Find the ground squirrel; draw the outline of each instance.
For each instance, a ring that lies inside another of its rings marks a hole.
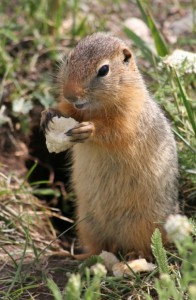
[[[63,62],[58,75],[59,81],[60,100],[57,110],[50,109],[43,112],[41,123],[42,127],[47,128],[48,121],[55,115],[70,116],[80,123],[67,133],[75,143],[73,147],[73,182],[77,198],[78,237],[88,254],[98,254],[103,250],[125,254],[129,252],[142,253],[146,256],[150,254],[151,235],[156,227],[160,228],[165,239],[165,234],[162,226],[168,215],[178,211],[177,194],[177,176],[178,172],[177,163],[176,145],[168,122],[160,108],[152,99],[138,70],[133,54],[125,43],[118,38],[105,33],[96,33],[81,40],[75,48]]]

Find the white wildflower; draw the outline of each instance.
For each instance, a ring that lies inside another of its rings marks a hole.
[[[182,216],[182,215],[177,214],[175,215],[170,215],[167,220],[164,226],[169,238],[173,241],[179,240],[183,240],[192,232],[192,228],[193,229],[191,224],[186,216]]]
[[[105,267],[105,266],[100,263],[96,263],[98,264],[93,265],[90,269],[93,274],[98,276],[101,277],[105,277],[106,273],[107,275],[107,271]]]
[[[194,53],[178,49],[176,49],[172,54],[163,59],[163,63],[175,68],[183,73],[196,73],[196,54]]]

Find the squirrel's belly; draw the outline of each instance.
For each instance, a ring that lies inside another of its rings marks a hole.
[[[112,157],[100,148],[92,146],[82,145],[76,145],[74,148],[73,182],[77,196],[78,216],[80,219],[92,215],[93,218],[99,220],[100,226],[103,221],[103,227],[106,221],[118,219],[121,216],[130,214],[139,216],[141,212],[141,207],[146,210],[146,217],[148,214],[148,210],[150,210],[149,204],[144,199],[144,194],[148,191],[144,191],[139,180],[140,179],[138,175],[126,162],[119,161],[118,157]]]
[[[74,149],[74,160],[73,179],[77,196],[77,217],[79,222],[78,229],[80,240],[84,246],[88,249],[95,246],[103,250],[113,252],[113,247],[121,251],[126,254],[130,251],[137,251],[141,250],[145,253],[149,253],[150,238],[155,228],[155,222],[162,222],[162,219],[154,218],[152,208],[144,197],[145,194],[137,179],[132,176],[130,166],[125,165],[117,160],[112,159],[108,156],[96,150],[85,148],[85,153],[79,149]]]
[[[129,164],[122,161],[117,157],[111,156],[105,151],[97,146],[89,145],[74,145],[74,152],[73,181],[77,198],[77,216],[79,223],[78,227],[80,239],[87,245],[90,243],[98,244],[101,249],[110,249],[108,245],[115,244],[117,248],[122,248],[123,251],[136,250],[142,250],[147,253],[149,249],[151,235],[156,227],[161,227],[166,217],[175,210],[175,206],[171,206],[170,200],[165,201],[165,197],[162,187],[158,187],[154,179],[147,176],[146,172],[132,167],[132,163]]]

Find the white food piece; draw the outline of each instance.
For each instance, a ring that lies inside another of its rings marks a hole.
[[[46,137],[46,144],[49,152],[52,153],[52,152],[59,153],[64,151],[71,147],[74,144],[71,141],[70,137],[65,134],[67,131],[75,127],[78,123],[77,121],[72,118],[68,118],[55,116],[51,119],[53,120],[49,122],[45,137]]]
[[[113,275],[116,277],[122,277],[126,275],[133,275],[133,273],[129,268],[129,267],[135,272],[149,272],[155,269],[156,266],[154,264],[150,263],[147,262],[146,259],[135,259],[137,260],[128,261],[126,265],[124,262],[121,262],[117,263],[112,267]]]
[[[103,259],[105,267],[106,267],[108,271],[112,271],[112,267],[116,264],[120,262],[119,261],[115,255],[113,253],[105,251],[102,251],[100,255],[99,256]]]

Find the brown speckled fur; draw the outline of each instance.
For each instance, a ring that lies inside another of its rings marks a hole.
[[[59,75],[60,102],[58,106],[61,113],[72,117],[81,122],[91,122],[94,129],[84,143],[76,143],[73,149],[73,181],[77,197],[78,232],[81,243],[89,254],[97,254],[104,250],[116,252],[120,251],[124,254],[134,251],[138,254],[141,250],[146,256],[150,254],[150,239],[155,228],[159,226],[166,240],[162,226],[168,215],[178,211],[177,194],[177,158],[175,141],[168,122],[157,104],[153,101],[148,92],[138,70],[133,56],[125,43],[119,39],[103,33],[97,33],[82,40],[71,53],[68,58],[62,65]],[[90,103],[90,107],[85,110],[79,110],[74,107],[74,102],[78,99],[84,99]],[[100,78],[97,77],[98,68],[107,63],[110,68],[108,75]],[[131,55],[130,61],[124,63],[125,53]]]

